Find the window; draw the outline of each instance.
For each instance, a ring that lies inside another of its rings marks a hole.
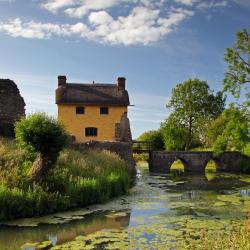
[[[105,115],[109,113],[109,111],[108,107],[100,107],[100,114]]]
[[[87,127],[89,128],[85,128],[85,136],[97,136],[97,128],[93,127]]]
[[[84,114],[85,112],[85,111],[84,107],[76,107],[76,114]]]

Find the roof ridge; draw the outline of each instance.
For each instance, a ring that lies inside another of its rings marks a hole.
[[[67,83],[67,85],[72,85],[87,86],[111,86],[109,87],[117,86],[117,84],[109,83]]]

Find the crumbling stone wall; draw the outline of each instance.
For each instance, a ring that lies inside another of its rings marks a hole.
[[[126,111],[122,116],[120,122],[115,124],[115,135],[116,141],[132,143],[132,136],[130,126],[130,122],[128,117]]]
[[[131,174],[135,176],[136,174],[135,159],[134,161],[132,149],[132,144],[130,143],[124,142],[120,142],[100,141],[90,141],[82,144],[78,144],[81,148],[88,149],[106,150],[117,154],[119,157],[125,161],[129,169]]]
[[[14,81],[7,79],[0,79],[0,136],[13,136],[14,134],[14,123],[18,120],[23,116],[25,116],[25,104],[24,100],[20,94],[19,90],[17,86],[14,82]]]

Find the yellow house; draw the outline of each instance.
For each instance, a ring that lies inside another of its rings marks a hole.
[[[64,125],[68,132],[77,143],[83,143],[91,140],[100,141],[125,141],[129,142],[132,140],[129,121],[127,116],[129,101],[129,96],[127,91],[125,88],[125,77],[118,77],[116,84],[98,84],[93,82],[92,84],[67,83],[66,76],[58,76],[58,87],[56,90],[56,103],[58,107],[58,118]]]

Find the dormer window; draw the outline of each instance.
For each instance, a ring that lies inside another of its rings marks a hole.
[[[78,115],[85,114],[85,108],[83,107],[76,107],[76,114]]]
[[[100,107],[100,113],[101,115],[105,115],[109,114],[109,110],[108,107]]]

